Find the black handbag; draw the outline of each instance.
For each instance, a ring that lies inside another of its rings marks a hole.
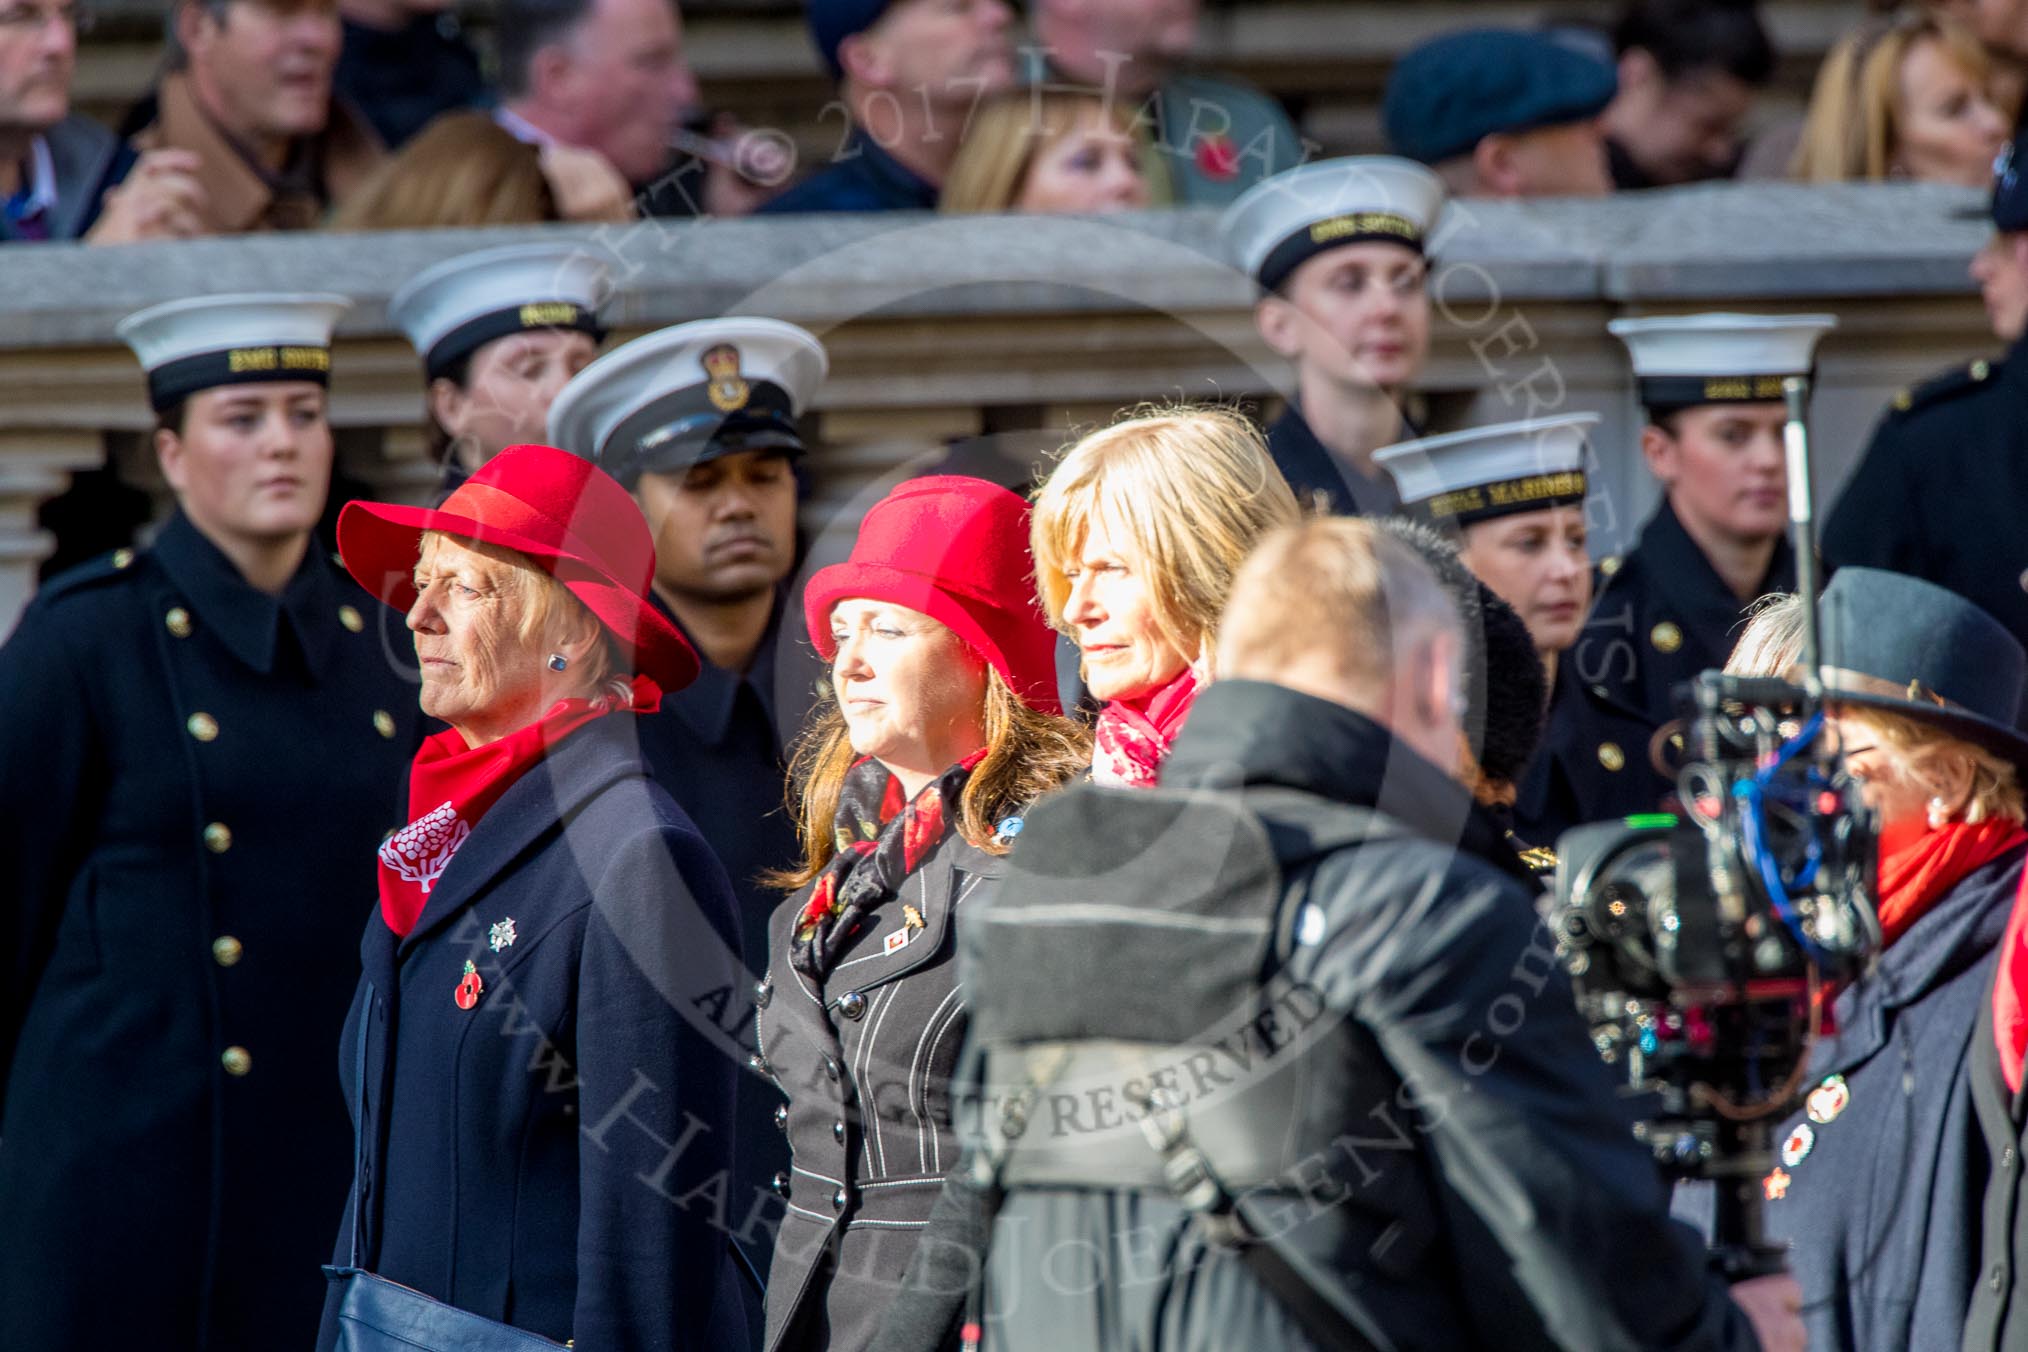
[[[412,1288],[371,1273],[360,1267],[364,1208],[358,1181],[365,1162],[363,1131],[367,1017],[362,1010],[355,1062],[355,1181],[353,1191],[352,1240],[349,1266],[325,1266],[326,1278],[342,1288],[336,1315],[336,1352],[550,1352],[568,1345],[510,1326],[445,1303]]]

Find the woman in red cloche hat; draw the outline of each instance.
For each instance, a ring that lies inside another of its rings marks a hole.
[[[817,571],[804,592],[809,635],[831,667],[831,701],[806,735],[795,765],[805,863],[783,882],[797,889],[771,920],[768,975],[756,991],[760,1053],[754,1064],[788,1095],[775,1117],[793,1147],[794,1167],[773,1181],[785,1204],[768,1286],[766,1347],[854,1352],[871,1346],[957,1154],[949,1087],[967,1022],[957,982],[955,925],[989,896],[1026,807],[1084,770],[1090,750],[1082,730],[1061,715],[1055,688],[1055,637],[1034,600],[1027,506],[1018,495],[978,479],[939,475],[904,483],[867,513],[848,561]]]
[[[509,447],[432,510],[355,501],[339,517],[339,552],[356,581],[406,615],[422,677],[421,710],[450,727],[425,741],[410,770],[409,823],[379,847],[379,903],[361,943],[363,973],[341,1043],[342,1084],[359,1133],[355,1182],[339,1236],[321,1349],[388,1329],[459,1318],[492,1322],[590,1348],[714,1349],[747,1345],[745,1293],[711,1206],[680,1200],[725,1191],[738,1047],[697,1010],[733,987],[742,969],[731,888],[712,850],[668,794],[644,774],[632,719],[695,677],[696,655],[647,599],[655,559],[646,524],[625,489],[587,461],[552,447]],[[476,1345],[507,1346],[511,1335],[482,1329]]]

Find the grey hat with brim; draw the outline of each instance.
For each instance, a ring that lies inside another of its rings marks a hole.
[[[1934,727],[2028,771],[2028,739],[2015,727],[2028,677],[2028,655],[2014,636],[1985,610],[1953,592],[1922,579],[1869,567],[1840,568],[1822,595],[1822,662],[1826,700],[1893,713]]]

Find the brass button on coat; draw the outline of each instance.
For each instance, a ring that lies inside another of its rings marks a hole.
[[[346,604],[340,606],[337,613],[341,624],[349,631],[356,634],[363,630],[364,622],[361,613],[353,606]]]
[[[219,724],[213,716],[202,711],[191,714],[186,723],[186,727],[191,736],[201,742],[208,743],[216,739],[219,733]]]
[[[176,638],[186,638],[192,633],[193,627],[191,617],[188,611],[181,607],[173,607],[166,613],[164,621],[168,632]]]
[[[232,935],[223,935],[213,941],[212,950],[215,961],[222,967],[230,967],[235,965],[241,960],[244,950],[242,942]]]
[[[375,710],[372,718],[372,722],[375,729],[383,739],[393,739],[396,733],[396,724],[392,715],[387,710]]]
[[[1618,772],[1624,768],[1626,761],[1625,754],[1618,744],[1608,741],[1600,744],[1597,750],[1597,756],[1600,763],[1607,771]]]
[[[252,1061],[250,1053],[242,1046],[234,1045],[225,1049],[221,1055],[221,1064],[228,1074],[238,1077],[246,1076],[251,1070]]]
[[[1665,654],[1673,654],[1681,649],[1683,642],[1683,635],[1681,630],[1674,622],[1664,621],[1653,626],[1650,635],[1651,644],[1659,651]]]
[[[232,833],[227,826],[219,822],[213,822],[205,827],[202,836],[205,846],[214,854],[223,854],[231,848],[233,841]]]

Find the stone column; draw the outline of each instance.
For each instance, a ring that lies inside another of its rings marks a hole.
[[[0,639],[10,632],[36,589],[38,568],[54,551],[55,539],[36,525],[36,514],[43,503],[67,490],[72,472],[105,464],[105,445],[99,432],[74,428],[30,429],[12,428],[0,432]]]

